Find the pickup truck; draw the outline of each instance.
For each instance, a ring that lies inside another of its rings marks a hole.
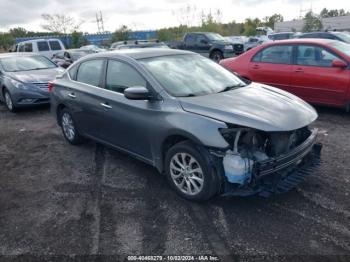
[[[244,52],[244,48],[243,44],[233,44],[228,41],[220,35],[216,33],[204,32],[200,32],[196,33],[187,33],[184,37],[183,41],[169,46],[174,48],[191,51],[198,53],[215,61],[218,62],[223,59],[232,57],[236,55],[239,55]]]

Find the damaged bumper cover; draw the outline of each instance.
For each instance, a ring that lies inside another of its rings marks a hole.
[[[253,164],[252,171],[252,178],[249,184],[238,186],[226,181],[224,187],[224,196],[232,195],[241,196],[256,195],[256,194],[267,197],[273,194],[285,193],[294,188],[305,179],[305,177],[315,172],[320,163],[320,157],[322,145],[316,143],[318,130],[314,129],[306,140],[301,144],[286,154],[276,157],[267,159],[263,161],[257,161]]]

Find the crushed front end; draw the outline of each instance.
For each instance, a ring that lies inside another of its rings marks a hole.
[[[259,194],[266,197],[272,194],[277,194],[286,192],[294,188],[318,167],[320,163],[320,156],[322,145],[316,143],[318,131],[317,129],[311,130],[307,127],[292,131],[284,132],[267,132],[246,128],[233,127],[219,130],[223,136],[230,145],[230,147],[226,152],[216,153],[220,160],[223,180],[221,192],[225,195],[239,195],[243,196]]]

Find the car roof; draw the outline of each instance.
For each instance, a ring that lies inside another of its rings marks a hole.
[[[176,55],[184,55],[195,54],[195,53],[187,51],[179,50],[175,49],[153,48],[137,48],[133,49],[125,49],[99,53],[91,55],[86,59],[94,57],[95,58],[101,57],[106,58],[120,57],[119,56],[129,57],[137,60],[140,59],[158,57]]]
[[[39,39],[34,39],[22,41],[16,44],[28,43],[32,42],[47,41],[61,41],[60,39],[56,38],[43,38]]]
[[[316,38],[300,38],[302,39],[296,38],[298,39],[294,39],[280,40],[278,41],[265,43],[264,45],[289,44],[316,44],[327,45],[338,42],[337,40],[326,39]]]

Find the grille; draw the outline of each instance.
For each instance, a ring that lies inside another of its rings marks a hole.
[[[244,47],[242,44],[234,44],[233,47],[235,51],[243,51]]]
[[[41,89],[48,89],[48,82],[36,82],[32,83],[32,84]]]

